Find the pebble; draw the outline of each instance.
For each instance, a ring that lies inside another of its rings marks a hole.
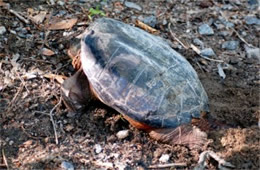
[[[163,23],[163,25],[167,25],[167,23],[168,23],[166,19],[163,19],[162,25]]]
[[[260,48],[252,48],[245,46],[245,47],[247,58],[253,58],[258,60],[259,62],[260,60]]]
[[[4,34],[6,32],[6,28],[4,26],[0,26],[0,35]]]
[[[202,35],[213,35],[214,33],[213,29],[207,24],[202,24],[204,25],[199,26],[199,33]]]
[[[142,7],[135,3],[127,1],[125,1],[125,6],[129,8],[135,9],[141,11],[142,11]]]
[[[248,0],[249,5],[258,5],[259,1],[258,3],[258,0]]]
[[[65,4],[66,3],[62,1],[58,1],[57,4],[61,6],[64,6]]]
[[[226,31],[223,31],[219,32],[219,35],[225,38],[225,37],[229,36],[230,32]]]
[[[233,9],[233,6],[230,4],[225,4],[227,5],[223,5],[222,8],[224,10],[229,10]]]
[[[129,130],[123,130],[119,131],[116,135],[118,139],[122,139],[126,138],[129,134]]]
[[[12,140],[10,140],[9,143],[10,146],[14,144],[14,141]]]
[[[260,25],[260,19],[257,18],[253,16],[246,16],[245,19],[245,23],[248,25]]]
[[[194,44],[198,46],[200,46],[200,48],[204,48],[204,43],[200,40],[197,38],[196,37],[193,41]]]
[[[168,154],[164,154],[160,157],[159,161],[163,163],[167,163],[170,157]]]
[[[229,60],[229,63],[232,64],[236,64],[240,61],[238,57],[236,56],[231,56]]]
[[[156,27],[155,26],[157,22],[156,17],[153,15],[145,17],[141,20],[141,21],[148,25],[152,27]]]
[[[96,144],[94,147],[96,153],[99,154],[102,150],[102,148],[100,144]]]
[[[74,170],[74,167],[72,163],[65,161],[64,160],[61,164],[61,169],[64,170]]]
[[[232,50],[234,50],[238,48],[239,42],[237,41],[227,41],[223,43],[222,46],[223,49]]]
[[[212,48],[206,48],[200,51],[202,52],[200,54],[203,56],[209,57],[216,56],[216,55]]]

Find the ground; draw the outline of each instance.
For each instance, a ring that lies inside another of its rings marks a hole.
[[[219,156],[234,165],[236,169],[259,169],[260,138],[259,129],[259,87],[260,83],[259,68],[259,21],[259,1],[250,0],[222,1],[201,0],[196,1],[159,0],[130,1],[134,3],[114,0],[100,1],[96,0],[82,1],[63,0],[55,1],[50,0],[26,1],[16,0],[10,1],[0,0],[0,136],[0,168],[41,169],[51,169],[72,166],[77,169],[94,169],[99,168],[116,169],[145,169],[153,165],[172,163],[185,163],[184,169],[190,169],[196,166],[200,153],[206,150],[212,150]],[[174,49],[180,53],[190,62],[197,72],[208,95],[210,103],[210,112],[216,119],[228,123],[232,128],[214,130],[208,133],[208,143],[203,147],[197,150],[190,149],[186,146],[162,144],[150,139],[147,134],[134,128],[115,111],[99,102],[93,101],[83,115],[73,115],[68,112],[60,97],[60,86],[64,76],[68,77],[75,73],[68,56],[67,51],[73,38],[80,34],[94,20],[104,15],[120,20],[135,26],[135,20],[140,20],[149,25],[158,31],[157,35],[167,40]],[[214,32],[207,36],[199,31],[199,27],[203,24],[207,24]],[[197,55],[204,48],[211,48],[215,52],[214,56]],[[58,28],[57,20],[62,20],[76,18],[78,20],[69,20],[65,28]],[[118,139],[116,133],[122,130],[129,130],[129,135],[123,139]],[[228,41],[235,41],[234,48],[228,49],[222,46]],[[210,160],[208,169],[217,169],[216,161]],[[159,159],[164,155],[168,155],[169,159],[161,163]],[[17,14],[22,15],[24,19],[19,18]],[[191,49],[193,43],[196,47]]]

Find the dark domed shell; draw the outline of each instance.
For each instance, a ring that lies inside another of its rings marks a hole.
[[[192,117],[199,117],[200,111],[208,111],[208,98],[195,71],[185,58],[175,51],[162,39],[137,28],[112,19],[103,18],[97,20],[90,25],[84,34],[84,37],[81,42],[81,58],[83,69],[88,78],[90,83],[98,98],[107,105],[137,121],[144,123],[153,127],[176,127],[184,123],[189,123]]]

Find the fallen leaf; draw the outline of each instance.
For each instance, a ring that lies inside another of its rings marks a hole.
[[[46,77],[44,78],[55,79],[58,83],[62,84],[67,77],[62,75],[58,75],[50,73],[48,73],[42,76]]]
[[[41,11],[40,13],[34,16],[30,16],[30,18],[33,22],[37,24],[41,24],[45,18],[47,13],[46,11]]]
[[[55,54],[52,50],[45,48],[44,47],[41,51],[41,54],[47,56],[51,56]]]
[[[135,25],[150,33],[154,34],[158,34],[159,32],[159,31],[153,28],[138,20],[136,20]]]
[[[51,22],[54,22],[50,24],[48,28],[50,30],[57,30],[70,29],[76,24],[78,19],[76,18],[71,18],[73,19],[68,19],[59,21],[59,19],[55,19],[55,20]]]

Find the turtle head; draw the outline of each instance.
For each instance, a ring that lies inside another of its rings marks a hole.
[[[65,80],[61,88],[61,94],[64,102],[69,111],[75,113],[82,112],[92,99],[92,95],[91,95],[89,83],[87,78],[82,69],[79,69],[73,76]]]
[[[80,51],[81,45],[80,43],[81,39],[77,38],[73,38],[70,44],[70,46],[67,52],[68,56],[72,59],[72,63],[73,67],[77,70],[79,70],[81,66],[80,55]]]

